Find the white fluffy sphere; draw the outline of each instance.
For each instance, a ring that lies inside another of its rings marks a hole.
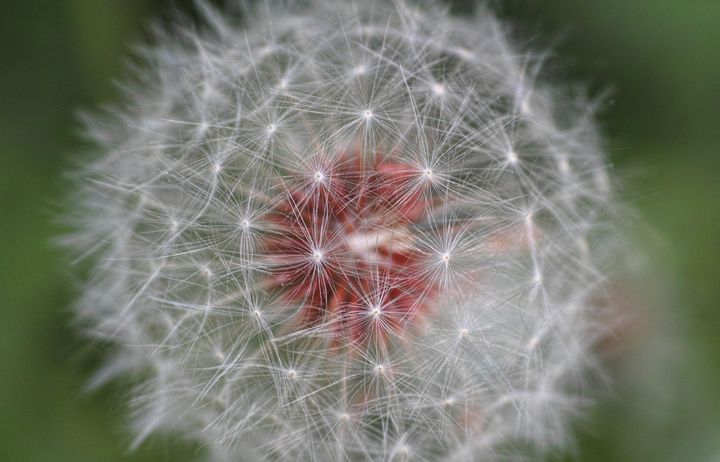
[[[128,373],[137,378],[132,397],[134,431],[138,442],[155,432],[177,432],[208,447],[214,460],[416,461],[491,461],[540,454],[567,441],[567,421],[585,400],[581,389],[596,361],[595,343],[602,337],[609,264],[617,252],[619,237],[610,171],[595,134],[592,104],[541,78],[541,58],[510,42],[503,25],[485,9],[471,19],[452,18],[432,2],[310,0],[291,5],[270,1],[239,15],[202,6],[205,25],[162,32],[126,84],[125,103],[104,116],[88,117],[88,130],[100,151],[79,173],[69,243],[94,264],[76,311],[90,335],[113,345],[113,352],[97,381]]]

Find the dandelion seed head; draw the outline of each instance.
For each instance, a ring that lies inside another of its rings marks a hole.
[[[76,305],[77,317],[95,337],[115,348],[102,377],[128,372],[139,381],[130,398],[137,443],[156,433],[177,432],[210,449],[212,461],[243,460],[389,461],[406,460],[500,461],[533,447],[540,452],[568,444],[570,419],[584,401],[585,380],[597,361],[594,346],[601,338],[613,265],[622,260],[613,177],[591,116],[594,105],[541,76],[542,54],[520,48],[492,12],[481,7],[472,21],[451,16],[434,0],[311,0],[295,3],[270,0],[255,8],[244,2],[240,19],[231,4],[219,11],[201,0],[202,24],[158,33],[157,44],[142,51],[146,65],[136,67],[126,86],[126,102],[109,115],[90,117],[87,126],[99,153],[80,173],[69,219],[76,230],[66,242],[94,265]]]

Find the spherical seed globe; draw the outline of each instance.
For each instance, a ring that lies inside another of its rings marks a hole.
[[[594,105],[542,76],[541,56],[516,46],[493,14],[482,8],[473,19],[452,18],[436,2],[312,0],[294,3],[266,1],[253,8],[237,0],[219,11],[201,2],[202,26],[183,24],[159,35],[125,83],[125,100],[107,113],[88,116],[86,125],[98,153],[78,170],[68,243],[93,265],[77,307],[77,316],[90,335],[114,347],[96,383],[127,373],[136,379],[130,398],[136,443],[155,433],[175,433],[201,443],[212,460],[415,461],[481,461],[532,459],[568,441],[568,420],[587,399],[581,390],[598,359],[594,346],[602,337],[611,265],[620,246],[612,179],[593,121]]]

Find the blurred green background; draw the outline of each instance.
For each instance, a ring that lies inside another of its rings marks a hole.
[[[646,285],[640,325],[629,352],[613,361],[614,386],[611,392],[579,426],[579,447],[557,460],[604,461],[720,461],[720,128],[720,0],[544,0],[511,0],[497,3],[502,15],[512,20],[524,36],[541,47],[552,43],[564,73],[596,90],[614,89],[600,117],[613,163],[625,181],[625,198],[641,212],[648,225],[631,235],[646,250],[652,272]],[[77,135],[76,109],[94,107],[117,96],[110,78],[122,74],[122,58],[131,45],[144,39],[151,18],[170,17],[175,9],[188,9],[191,1],[113,0],[3,0],[0,16],[0,327],[0,462],[190,461],[197,457],[198,448],[168,439],[155,438],[135,452],[127,451],[130,438],[124,428],[121,384],[87,396],[81,389],[100,356],[71,329],[69,305],[75,291],[62,254],[49,243],[58,230],[52,224],[67,186],[60,175],[83,144]],[[460,12],[469,10],[468,2],[456,1],[452,6]]]

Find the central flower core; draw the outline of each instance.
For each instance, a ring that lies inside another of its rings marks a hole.
[[[388,334],[400,332],[418,315],[428,311],[428,303],[438,294],[438,286],[429,262],[428,252],[422,250],[419,231],[428,224],[433,201],[430,188],[431,178],[426,171],[401,162],[381,160],[363,161],[360,156],[343,157],[332,165],[317,165],[308,173],[292,177],[282,185],[282,193],[265,217],[270,229],[261,242],[270,276],[265,284],[285,299],[298,304],[300,324],[305,327],[329,325],[336,336],[356,341],[367,341],[373,338],[386,339]]]

